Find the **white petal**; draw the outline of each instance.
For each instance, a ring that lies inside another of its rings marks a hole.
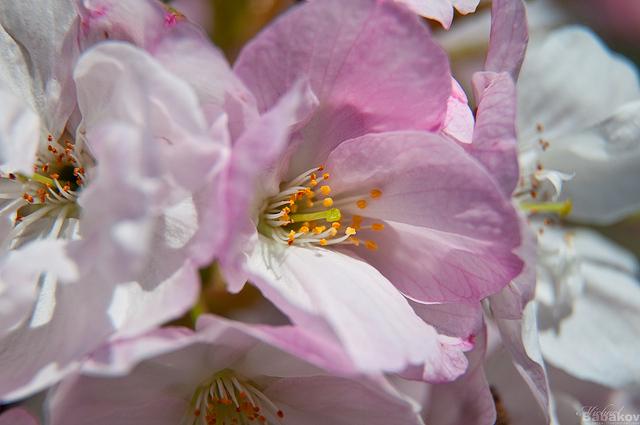
[[[593,381],[617,388],[633,385],[640,381],[640,365],[637,360],[637,354],[640,350],[640,329],[637,325],[640,321],[640,283],[631,276],[618,270],[593,263],[582,264],[581,271],[586,279],[585,291],[574,301],[572,313],[560,322],[558,327],[541,330],[540,338],[542,351],[547,361],[577,377]]]
[[[553,32],[543,40],[531,42],[527,52],[518,83],[518,125],[520,142],[525,144],[537,143],[537,137],[548,139],[553,146],[555,137],[588,127],[602,120],[614,110],[626,102],[638,98],[640,90],[636,73],[633,66],[629,62],[607,50],[600,40],[587,29],[578,27],[567,27]],[[538,124],[543,124],[544,132],[539,136],[536,128]]]
[[[25,101],[7,88],[4,81],[0,80],[0,169],[4,172],[19,172],[31,175],[40,136],[40,118]]]
[[[37,0],[0,2],[0,80],[8,82],[14,94],[29,102],[44,120],[43,124],[57,136],[64,130],[64,125],[75,104],[73,97],[68,95],[73,93],[71,82],[71,68],[75,53],[71,45],[72,38],[70,33],[73,21],[76,15],[72,0],[55,0],[44,2]]]
[[[554,139],[550,148],[539,157],[544,167],[574,174],[572,179],[564,183],[561,199],[571,199],[573,203],[572,217],[578,220],[605,224],[613,222],[640,209],[640,188],[637,183],[640,179],[640,94],[637,101],[624,104],[596,125],[582,131]]]

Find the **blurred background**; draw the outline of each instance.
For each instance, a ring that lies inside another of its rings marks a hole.
[[[529,17],[530,32],[546,31],[559,26],[576,23],[586,25],[596,32],[612,50],[616,51],[640,65],[640,0],[527,0]],[[297,2],[292,0],[166,0],[165,2],[205,29],[214,43],[220,48],[232,64],[244,45],[268,23]],[[456,13],[451,29],[446,33],[437,23],[427,21],[445,48],[466,37],[467,47],[464,51],[449,49],[454,74],[464,86],[465,76],[464,69],[468,70],[470,62],[482,63],[486,48],[486,38],[476,36],[479,30],[488,35],[489,27],[490,0],[482,0],[476,13],[465,16]],[[194,312],[209,311],[228,316],[235,316],[245,308],[255,308],[255,303],[261,302],[258,291],[249,286],[238,295],[226,294],[222,278],[216,269],[203,270],[205,289],[203,299]],[[611,226],[590,226],[633,252],[640,259],[640,212]]]

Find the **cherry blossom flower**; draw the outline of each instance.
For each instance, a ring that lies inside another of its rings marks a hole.
[[[299,351],[316,351],[312,341],[306,340],[293,328],[252,327],[203,315],[199,320],[197,333],[177,328],[164,328],[138,338],[120,341],[94,354],[85,368],[91,369],[91,376],[80,374],[70,377],[54,390],[49,399],[48,412],[51,425],[134,423],[139,424],[228,424],[253,422],[268,424],[349,424],[353,423],[384,424],[394,423],[421,424],[416,405],[396,391],[382,377],[354,379],[330,375],[287,350],[292,347]],[[98,377],[97,373],[113,373],[115,364],[121,364],[122,377]],[[279,346],[271,342],[275,334],[279,334],[278,341],[289,340],[289,345]],[[329,361],[341,362],[340,355]]]
[[[404,296],[422,303],[451,302],[475,302],[501,289],[520,272],[522,263],[512,251],[520,244],[518,219],[508,199],[482,165],[462,147],[447,115],[458,116],[461,123],[469,118],[468,109],[449,107],[465,98],[453,90],[446,57],[416,16],[392,3],[361,0],[346,5],[334,1],[309,3],[287,13],[246,46],[233,69],[252,92],[259,112],[242,121],[230,114],[233,150],[225,182],[225,224],[212,227],[212,240],[222,225],[229,231],[217,250],[231,291],[239,291],[248,279],[297,324],[324,338],[339,340],[363,371],[402,371],[413,365],[412,376],[433,381],[451,380],[461,373],[466,363],[461,353],[469,342],[440,335],[416,315]],[[219,223],[222,211],[209,208],[206,199],[200,203],[203,217],[209,210],[210,223]],[[508,169],[518,172],[515,162]]]
[[[80,359],[114,334],[126,335],[142,332],[184,313],[193,303],[200,287],[196,266],[188,257],[189,245],[197,224],[191,195],[221,167],[215,167],[226,155],[227,147],[211,135],[208,120],[194,91],[147,52],[124,42],[103,43],[89,50],[106,33],[83,17],[77,17],[73,3],[63,0],[44,4],[28,1],[1,5],[0,10],[2,53],[2,97],[8,99],[1,129],[2,174],[0,184],[3,226],[2,297],[2,323],[12,328],[2,330],[0,399],[15,400],[52,384],[78,365]],[[166,26],[167,11],[160,3],[149,2],[156,25],[148,21],[149,34],[175,37],[209,47],[207,39],[187,22]]]

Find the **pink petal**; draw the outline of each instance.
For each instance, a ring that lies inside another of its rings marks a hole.
[[[338,0],[327,0],[307,3],[290,11],[267,28],[242,51],[234,69],[255,95],[261,112],[267,110],[300,78],[307,78],[320,102],[320,109],[300,134],[305,144],[292,160],[291,177],[319,164],[331,149],[344,140],[372,132],[401,129],[418,129],[437,130],[442,126],[451,89],[449,68],[444,52],[433,41],[427,28],[414,15],[393,3],[370,0],[357,0],[346,2]]]
[[[259,203],[278,190],[278,165],[286,149],[291,129],[309,116],[310,112],[316,107],[317,100],[306,82],[300,81],[272,108],[253,123],[236,142],[228,166],[222,204],[225,210],[211,209],[211,200],[203,199],[201,209],[208,215],[223,215],[227,229],[225,233],[228,239],[224,241],[225,252],[221,254],[221,262],[230,272],[239,265],[235,263],[253,242],[256,234],[255,211],[260,207]],[[235,291],[239,290],[246,279],[241,278],[230,282],[230,290]],[[214,228],[205,224],[203,232],[220,233],[220,228]]]
[[[486,71],[501,72],[507,72],[516,80],[523,61],[528,40],[528,32],[525,6],[523,0],[494,0],[492,3],[492,18],[490,40],[485,67]]]
[[[515,86],[510,76],[505,73],[497,74],[489,72],[474,73],[473,82],[475,96],[478,102],[478,107],[476,117],[476,124],[473,134],[473,143],[466,149],[485,166],[500,186],[506,196],[510,196],[517,185],[519,176],[518,157],[518,150],[516,134],[516,95]]]
[[[418,425],[422,423],[413,405],[408,401],[395,394],[388,393],[363,380],[359,381],[329,376],[316,376],[299,378],[286,378],[277,381],[265,389],[265,395],[276,401],[285,414],[282,421],[282,425],[351,425],[356,424],[379,425],[399,424]]]
[[[261,236],[247,266],[251,279],[269,299],[291,317],[293,321],[310,332],[327,334],[327,327],[333,331],[357,366],[361,371],[400,371],[412,365],[425,365],[425,380],[450,380],[459,375],[467,364],[457,362],[457,355],[461,356],[463,347],[458,346],[460,340],[441,341],[435,330],[417,317],[407,302],[388,281],[367,263],[330,250],[280,245]]]
[[[395,0],[407,5],[412,10],[422,16],[428,18],[433,19],[440,22],[445,29],[449,29],[453,19],[453,6],[462,14],[467,14],[475,11],[480,0]]]
[[[471,143],[474,129],[474,119],[472,111],[469,107],[467,98],[462,88],[456,80],[452,78],[452,92],[447,105],[447,112],[444,125],[442,132],[452,137],[456,140],[462,143]]]
[[[515,211],[483,167],[450,141],[433,134],[404,132],[366,136],[343,143],[331,153],[325,168],[330,174],[335,201],[339,204],[340,192],[364,197],[367,201],[367,207],[360,210],[355,201],[340,205],[343,215],[356,214],[373,219],[383,220],[386,228],[379,232],[364,230],[358,236],[362,239],[372,239],[380,249],[372,251],[361,247],[349,249],[373,265],[404,293],[416,300],[432,302],[445,301],[476,301],[498,291],[520,272],[523,264],[512,252],[520,243],[518,218]],[[382,195],[375,199],[369,198],[369,192],[374,189],[380,190]]]
[[[38,425],[39,423],[37,419],[26,410],[18,407],[9,410],[5,412],[0,415],[0,425]]]
[[[522,244],[516,251],[517,255],[524,260],[524,267],[521,273],[500,292],[490,297],[491,312],[496,319],[521,319],[526,304],[533,299],[535,291],[536,279],[537,248],[538,246],[537,237],[532,231],[524,216],[520,221],[523,238]]]
[[[483,325],[481,332],[476,340],[476,345],[472,351],[468,353],[470,366],[464,375],[454,382],[433,386],[429,403],[426,409],[428,422],[440,425],[494,425],[496,418],[495,406],[484,371],[484,366],[486,346],[486,329]]]

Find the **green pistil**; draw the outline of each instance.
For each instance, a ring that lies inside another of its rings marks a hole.
[[[53,179],[46,177],[36,173],[34,173],[29,177],[33,180],[45,185],[55,187],[55,183]]]
[[[527,202],[523,202],[519,205],[522,209],[533,214],[542,213],[554,213],[559,215],[563,217],[567,216],[572,210],[572,202],[570,199],[563,202],[549,202],[545,203]]]
[[[303,222],[307,222],[319,220],[325,220],[328,222],[338,222],[341,218],[341,211],[337,208],[332,208],[327,210],[315,212],[291,214],[289,217],[291,222],[296,223]]]

